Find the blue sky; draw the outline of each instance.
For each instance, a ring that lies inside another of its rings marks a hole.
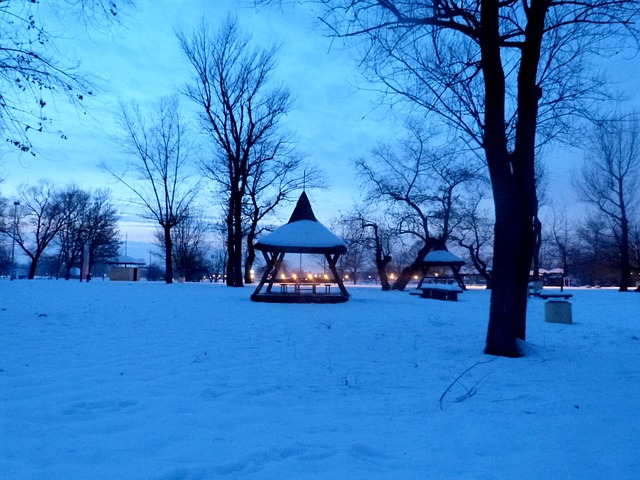
[[[175,35],[176,31],[189,31],[203,18],[215,27],[230,12],[237,16],[243,29],[252,33],[256,43],[276,42],[281,45],[277,78],[290,88],[295,98],[294,108],[282,124],[298,138],[298,147],[328,173],[328,191],[309,193],[319,220],[326,221],[349,208],[359,193],[351,165],[353,157],[366,154],[377,141],[392,139],[396,130],[392,117],[384,107],[376,108],[377,95],[357,87],[362,86],[353,52],[326,38],[309,5],[255,11],[248,0],[138,0],[136,8],[127,10],[122,26],[110,32],[91,32],[71,22],[62,27],[50,14],[42,13],[44,19],[60,38],[57,44],[64,55],[81,60],[83,70],[93,78],[98,95],[86,101],[87,115],[69,105],[66,99],[58,97],[48,114],[56,120],[54,127],[68,134],[67,140],[45,135],[32,137],[39,153],[36,158],[10,150],[3,151],[6,179],[1,192],[11,198],[13,185],[48,178],[60,183],[74,182],[85,188],[107,187],[112,190],[122,216],[122,233],[133,243],[150,239],[149,229],[140,219],[140,209],[128,204],[129,193],[98,166],[103,160],[117,165],[125,160],[113,139],[119,132],[115,122],[119,102],[134,100],[144,105],[153,103],[162,96],[176,93],[189,80],[190,70],[184,59]],[[570,203],[575,199],[568,182],[581,156],[579,152],[562,146],[553,148],[545,157],[551,178],[550,188],[557,201]],[[638,58],[611,65],[614,75],[628,93],[636,93]],[[193,109],[185,97],[181,103],[186,110]]]
[[[4,156],[5,169],[8,173],[2,192],[10,196],[14,185],[47,177],[59,183],[74,182],[86,188],[109,187],[113,192],[122,215],[122,231],[133,242],[149,238],[148,229],[141,224],[138,207],[133,207],[126,201],[131,195],[97,166],[104,160],[115,164],[124,163],[124,156],[113,140],[120,133],[115,123],[120,101],[134,100],[144,105],[151,104],[162,96],[176,93],[189,80],[190,70],[184,59],[175,34],[179,31],[189,31],[203,18],[215,27],[230,12],[238,17],[241,27],[252,34],[256,43],[274,42],[281,45],[276,79],[289,87],[295,99],[294,107],[282,124],[299,139],[298,146],[311,160],[326,170],[329,182],[327,192],[309,193],[320,220],[325,221],[350,207],[357,195],[350,163],[353,157],[363,154],[378,140],[387,136],[393,127],[392,120],[384,109],[375,109],[375,95],[358,88],[357,63],[350,53],[323,35],[307,7],[288,8],[284,10],[249,8],[247,0],[203,0],[159,1],[139,0],[135,9],[128,10],[122,26],[110,32],[88,32],[78,26],[58,26],[58,22],[45,20],[61,37],[57,44],[67,57],[80,59],[82,70],[90,75],[96,86],[97,95],[86,101],[87,113],[77,110],[61,97],[57,98],[48,114],[55,119],[54,128],[63,130],[69,139],[63,141],[55,135],[39,135],[32,138],[38,152],[36,158],[7,149]],[[185,110],[194,109],[187,98],[180,100]]]

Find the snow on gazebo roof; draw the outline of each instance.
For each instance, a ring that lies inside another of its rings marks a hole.
[[[449,265],[463,265],[464,261],[456,255],[446,250],[434,250],[427,254],[424,259],[424,263],[432,265],[448,266]]]
[[[288,223],[281,226],[257,242],[255,248],[262,251],[300,253],[346,253],[346,246],[344,242],[330,231],[316,219],[306,193],[303,191],[290,218]]]

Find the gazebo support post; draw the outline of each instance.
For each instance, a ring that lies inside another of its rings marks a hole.
[[[271,279],[268,284],[266,292],[271,293],[272,288],[275,282],[283,260],[286,252],[281,252],[279,253],[274,253],[272,256],[272,260]],[[265,255],[266,257],[266,252]]]
[[[466,290],[466,287],[460,274],[460,267],[458,266],[452,266],[451,268],[454,276],[458,284],[461,288],[462,290]]]
[[[269,283],[267,287],[267,292],[270,292],[280,264],[283,258],[280,258],[280,262],[278,262],[277,256],[283,257],[284,254],[275,254],[269,256],[268,252],[263,252],[266,264],[265,270],[253,294],[257,296],[268,279],[270,274],[273,272],[273,276]]]
[[[272,268],[271,267],[270,259],[268,258],[267,254],[263,252],[265,259],[266,263],[266,267],[264,272],[253,294],[254,295],[258,295],[266,281]]]
[[[348,297],[349,295],[337,271],[336,265],[339,258],[340,254],[330,255],[332,254],[325,254],[325,257],[328,263],[329,268],[332,273],[337,284],[341,292],[344,296]]]

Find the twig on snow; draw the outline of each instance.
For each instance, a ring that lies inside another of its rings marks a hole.
[[[443,410],[443,401],[445,397],[450,391],[456,383],[458,383],[463,376],[469,372],[474,368],[479,365],[489,363],[494,361],[496,359],[492,359],[485,361],[479,361],[469,367],[460,374],[454,380],[445,390],[442,394],[439,400],[440,409]],[[468,389],[465,386],[467,393],[461,397],[456,400],[459,402],[474,395],[477,391],[476,385]]]

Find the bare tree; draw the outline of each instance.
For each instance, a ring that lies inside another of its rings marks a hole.
[[[617,248],[608,222],[599,211],[597,215],[591,214],[581,221],[576,232],[576,242],[579,246],[574,255],[574,271],[589,285],[604,285],[614,278],[620,278],[616,263],[617,256],[616,252]]]
[[[0,275],[6,275],[13,278],[12,274],[13,260],[10,247],[5,243],[6,237],[4,236],[0,236]],[[9,201],[4,197],[0,196],[0,233],[4,233],[5,229],[13,229],[13,220],[9,220],[9,214],[8,209]]]
[[[356,39],[363,48],[362,64],[385,93],[391,94],[393,99],[408,101],[412,106],[434,112],[465,136],[468,142],[483,149],[491,180],[496,216],[493,267],[493,284],[485,353],[514,357],[521,356],[516,340],[526,338],[527,287],[535,238],[534,221],[536,209],[535,155],[537,144],[556,138],[568,138],[575,116],[584,106],[579,100],[592,99],[602,84],[602,78],[592,73],[601,71],[593,62],[593,54],[617,52],[637,35],[636,21],[640,13],[640,4],[631,0],[530,0],[484,0],[477,2],[382,0],[317,0],[322,7],[322,19],[337,36]],[[258,3],[272,3],[279,0],[254,0]]]
[[[540,256],[543,243],[543,226],[540,217],[540,210],[547,200],[547,195],[548,179],[545,166],[540,162],[536,162],[535,167],[536,196],[535,213],[533,223],[534,239],[532,261],[532,281],[536,282],[540,281]]]
[[[368,258],[367,254],[369,249],[369,241],[364,228],[360,214],[356,211],[341,215],[331,223],[332,229],[344,242],[347,248],[347,252],[339,258],[338,270],[345,280],[348,280],[355,285],[359,282],[361,273],[366,267]]]
[[[269,158],[260,154],[260,148],[268,148],[281,144],[284,140],[278,129],[279,120],[289,110],[291,103],[289,91],[281,86],[270,87],[270,78],[275,68],[276,47],[253,47],[249,36],[242,33],[236,20],[229,16],[214,33],[204,23],[188,35],[180,34],[179,39],[185,55],[193,68],[193,80],[186,89],[186,95],[200,107],[202,124],[211,137],[216,148],[205,167],[205,171],[210,178],[217,182],[226,198],[226,220],[228,257],[227,286],[243,287],[242,254],[244,231],[243,204],[251,176],[259,164]]]
[[[50,21],[46,26],[39,14],[40,1],[6,0],[0,3],[0,112],[0,130],[6,137],[7,142],[25,152],[33,152],[29,136],[32,131],[42,132],[50,131],[51,120],[46,112],[46,107],[54,95],[65,96],[79,107],[85,96],[93,95],[92,87],[81,72],[77,63],[64,58],[56,46],[56,37]],[[57,0],[51,8],[60,15],[66,13],[75,20],[79,17],[86,23],[91,23],[92,27],[109,24],[120,19],[120,6],[132,4],[132,0]],[[64,138],[64,132],[55,132]]]
[[[306,164],[301,154],[291,150],[281,143],[274,145],[263,143],[254,148],[254,153],[257,157],[255,161],[251,162],[253,167],[249,175],[246,192],[246,199],[244,203],[244,214],[246,218],[246,254],[244,270],[244,283],[252,283],[251,273],[256,257],[254,244],[258,236],[269,228],[263,222],[275,213],[278,207],[294,200],[294,193],[307,188],[321,188],[323,176],[317,168]]]
[[[200,212],[193,208],[186,214],[184,219],[173,229],[172,236],[173,259],[175,270],[179,271],[179,275],[189,282],[198,281],[206,275],[209,269],[207,258],[209,247],[207,239],[210,228]],[[155,235],[157,244],[165,251],[165,237],[162,230],[158,230]]]
[[[69,185],[60,192],[60,209],[68,215],[67,220],[58,233],[56,239],[56,241],[59,247],[56,278],[63,263],[65,266],[65,279],[69,280],[71,273],[71,269],[78,264],[83,252],[82,233],[82,217],[91,195],[75,185]]]
[[[19,193],[20,203],[17,210],[18,216],[15,228],[5,222],[0,226],[2,232],[15,240],[15,244],[20,247],[30,259],[30,265],[28,273],[28,279],[34,279],[37,266],[45,251],[64,226],[67,224],[71,211],[62,208],[62,200],[60,191],[54,188],[49,182],[41,181],[37,184],[30,186],[22,186]]]
[[[90,275],[94,265],[114,260],[118,255],[120,247],[118,221],[119,220],[118,213],[111,201],[110,191],[105,190],[97,190],[91,194],[91,198],[82,218],[83,230],[82,244],[89,245],[88,275]]]
[[[636,292],[640,292],[640,219],[639,217],[631,230],[630,239],[630,261],[632,270],[634,271],[636,276],[635,278]],[[632,281],[631,285],[633,286],[634,282]]]
[[[586,157],[581,173],[576,180],[576,186],[582,200],[589,203],[605,215],[609,221],[619,249],[620,291],[627,291],[631,285],[630,234],[629,222],[640,206],[640,121],[634,117],[610,118],[596,126],[593,133],[593,144]]]
[[[473,186],[476,188],[468,188],[468,194],[461,200],[459,208],[459,215],[460,221],[457,229],[451,236],[460,246],[466,250],[474,267],[486,283],[487,289],[491,289],[491,279],[490,266],[494,224],[493,217],[483,207],[483,202],[488,199],[485,184],[481,179]]]
[[[565,279],[568,278],[569,272],[570,259],[573,249],[573,245],[575,237],[573,225],[571,225],[567,211],[566,204],[558,212],[554,207],[552,210],[553,219],[550,231],[550,236],[552,240],[561,264],[562,272],[561,290],[563,290],[565,283]]]
[[[224,279],[228,259],[227,256],[228,251],[226,247],[226,235],[224,231],[224,222],[218,222],[212,226],[212,233],[210,249],[210,280],[215,283]]]
[[[166,282],[173,283],[172,243],[171,230],[186,218],[190,207],[198,191],[198,183],[193,181],[191,171],[191,144],[179,111],[178,100],[174,97],[162,98],[154,108],[144,113],[137,104],[122,105],[120,122],[123,133],[120,143],[124,150],[131,158],[124,173],[118,173],[109,165],[103,163],[104,168],[113,176],[135,194],[137,204],[143,207],[145,217],[155,221],[161,228],[164,235]]]
[[[9,248],[4,244],[0,244],[0,274],[2,275],[11,276],[12,261],[10,248]]]
[[[372,237],[370,243],[373,243],[374,259],[376,269],[381,285],[382,291],[389,291],[391,288],[386,268],[392,262],[390,239],[391,235],[391,229],[380,224],[380,221],[372,221],[366,218],[362,218],[362,224],[364,229],[370,228],[372,232]]]
[[[400,234],[413,236],[419,239],[422,245],[411,264],[404,268],[393,285],[395,289],[403,290],[415,275],[421,273],[424,257],[432,250],[445,244],[450,235],[456,220],[453,214],[460,187],[477,176],[478,167],[454,151],[432,148],[428,142],[433,138],[424,132],[416,123],[410,123],[407,136],[399,142],[399,146],[381,145],[373,151],[371,160],[361,158],[356,161],[356,168],[360,176],[365,180],[368,201],[386,204],[393,210]]]
[[[67,281],[70,277],[72,268],[77,266],[81,268],[80,282],[86,273],[88,281],[93,267],[97,263],[113,260],[118,256],[119,245],[118,216],[117,210],[110,202],[110,194],[107,190],[83,191],[73,185],[63,191],[63,208],[69,211],[69,219],[60,231],[56,240],[59,245],[58,266],[65,265],[64,275]],[[86,272],[82,271],[82,266],[85,254],[89,255],[86,261],[88,268]]]
[[[355,258],[358,262],[358,271],[368,267],[369,262],[374,265],[381,284],[382,291],[389,291],[391,286],[387,272],[387,268],[391,262],[392,239],[397,236],[396,228],[388,225],[389,218],[379,211],[366,205],[361,204],[354,206],[352,210],[340,216],[334,223],[347,245],[348,251],[354,250]],[[342,261],[340,265],[348,265],[352,258],[347,252],[346,259]]]

